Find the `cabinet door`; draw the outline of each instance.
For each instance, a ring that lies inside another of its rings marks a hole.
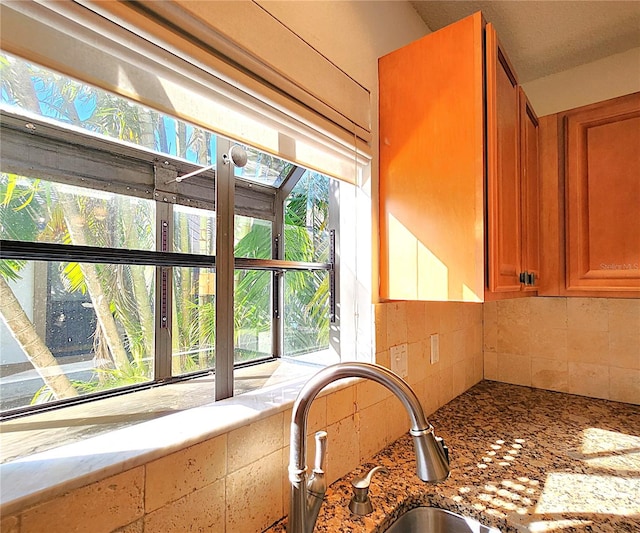
[[[380,293],[381,299],[482,301],[484,296],[483,188],[484,179],[483,60],[483,19],[478,13],[426,36],[379,59],[380,159]]]
[[[566,238],[567,290],[622,291],[640,290],[640,92],[626,97],[619,98],[583,108],[567,114],[566,121],[567,144],[566,205]]]
[[[498,39],[493,25],[489,23],[486,27],[487,153],[487,175],[488,287],[491,292],[520,291],[521,255],[521,237],[520,230],[521,218],[519,172],[519,121],[518,82],[514,71]]]
[[[524,273],[530,280],[523,288],[527,291],[536,291],[540,278],[540,207],[539,164],[539,121],[521,86],[519,90],[520,108],[520,176],[522,223],[521,227],[522,245],[522,266]]]

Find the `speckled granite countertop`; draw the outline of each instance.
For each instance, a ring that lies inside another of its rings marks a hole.
[[[434,413],[429,419],[450,449],[452,475],[444,482],[434,485],[422,483],[416,476],[413,446],[410,437],[403,437],[380,452],[370,461],[329,487],[315,529],[319,533],[376,533],[385,530],[402,512],[422,504],[448,509],[473,518],[506,532],[596,532],[603,533],[640,532],[640,406],[606,401],[488,381],[483,381]],[[350,479],[376,465],[385,465],[391,474],[374,476],[370,490],[375,512],[366,517],[352,516],[347,506],[351,495]],[[282,533],[286,529],[285,520],[268,529],[268,533]]]

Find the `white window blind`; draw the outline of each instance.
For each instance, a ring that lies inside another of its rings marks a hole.
[[[114,92],[237,141],[249,144],[287,160],[346,181],[356,182],[361,169],[370,162],[370,136],[365,109],[369,109],[368,92],[333,66],[308,50],[300,53],[316,59],[315,72],[327,79],[315,86],[316,91],[330,93],[328,85],[343,91],[341,96],[328,103],[306,89],[306,83],[295,83],[290,77],[282,75],[270,61],[257,58],[257,49],[246,51],[236,41],[242,37],[218,31],[195,15],[194,6],[171,2],[128,3],[112,2],[17,2],[2,2],[0,41],[2,49],[70,76]],[[269,39],[281,38],[291,46],[295,39],[255,3],[243,2],[220,2],[232,14],[234,4],[238,4],[238,13],[258,17],[251,25],[262,22],[270,31]],[[276,55],[272,46],[266,54]],[[171,24],[166,19],[168,15],[174,19]],[[207,18],[217,16],[209,11]],[[229,24],[238,19],[226,19]]]

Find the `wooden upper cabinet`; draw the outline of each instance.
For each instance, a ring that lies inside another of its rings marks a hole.
[[[498,38],[493,26],[490,22],[486,27],[486,65],[487,167],[488,271],[488,287],[491,292],[519,291],[521,286],[520,280],[522,244],[521,223],[519,95],[519,88],[516,75]]]
[[[607,101],[568,112],[565,117],[566,151],[566,291],[640,291],[640,92],[629,96]]]
[[[380,295],[382,299],[475,301],[522,295],[525,284],[519,280],[523,271],[536,278],[539,270],[536,260],[537,233],[524,236],[530,225],[537,227],[537,197],[533,190],[537,185],[537,120],[530,105],[522,100],[516,76],[491,24],[485,24],[481,13],[476,13],[379,59],[380,144]],[[524,192],[532,198],[523,202]],[[523,168],[528,178],[522,181]]]
[[[540,206],[539,121],[524,91],[519,87],[520,123],[520,171],[522,255],[521,253],[521,262],[523,287],[525,291],[536,291],[541,278],[540,259]]]
[[[431,34],[381,58],[379,62],[380,151],[380,295],[382,299],[480,301],[484,300],[484,231],[483,188],[484,184],[483,19],[478,13]]]

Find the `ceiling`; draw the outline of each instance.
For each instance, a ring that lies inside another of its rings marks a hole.
[[[522,84],[526,82],[565,70],[640,46],[640,0],[611,1],[577,0],[517,0],[505,1],[465,0],[410,1],[430,29],[434,31],[478,11],[482,11],[486,21],[493,23]]]

